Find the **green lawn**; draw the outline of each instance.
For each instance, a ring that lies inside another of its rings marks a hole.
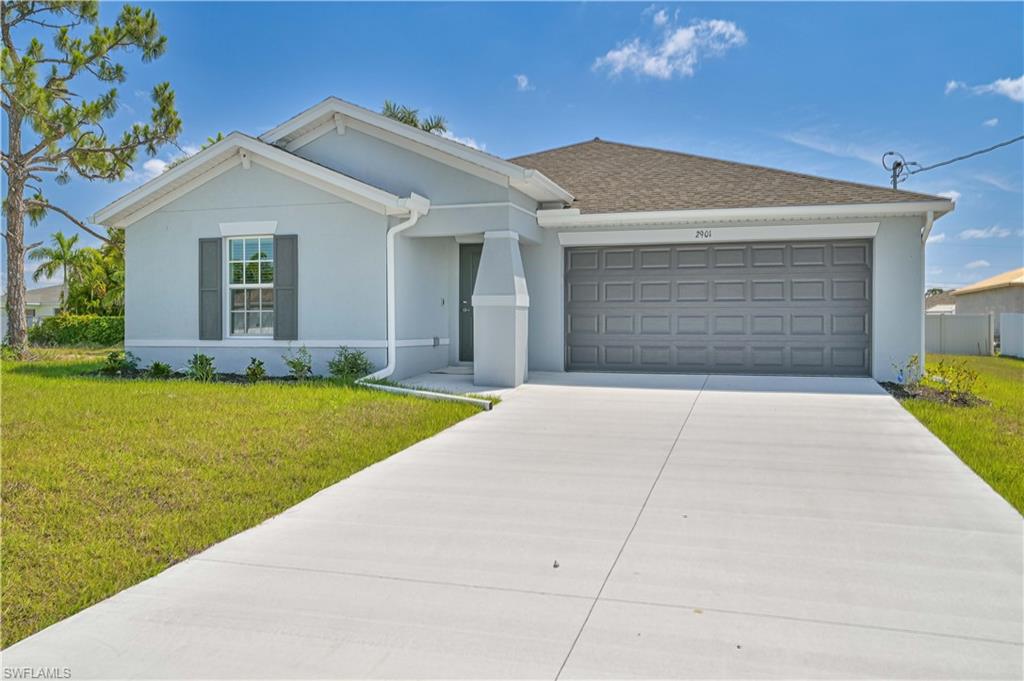
[[[2,576],[0,580],[3,647],[150,576],[220,540],[256,524],[337,481],[479,411],[474,406],[391,395],[317,380],[303,384],[202,384],[185,381],[116,380],[80,375],[100,367],[103,352],[48,352],[40,362],[3,362],[0,389],[2,393]]]
[[[943,359],[966,362],[969,367],[979,372],[980,376],[976,392],[990,404],[974,407],[953,406],[917,399],[903,399],[902,404],[1020,512],[1024,515],[1024,360],[1002,357],[971,357],[928,355],[927,364]]]

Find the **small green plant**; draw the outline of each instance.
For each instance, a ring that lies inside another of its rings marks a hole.
[[[306,347],[302,346],[292,355],[282,355],[282,359],[288,367],[290,373],[296,380],[301,381],[309,378],[312,374],[312,358],[310,353]]]
[[[172,372],[170,365],[165,363],[154,361],[147,370],[148,375],[153,378],[167,378],[171,376]]]
[[[4,361],[16,361],[18,359],[18,354],[12,346],[11,346],[5,342],[0,347],[0,358]]]
[[[266,371],[263,361],[251,356],[250,362],[246,369],[246,377],[249,382],[254,383],[266,378]]]
[[[927,386],[943,394],[950,402],[968,404],[974,401],[976,397],[974,392],[979,376],[978,372],[968,367],[965,361],[948,360],[941,360],[935,364],[927,366],[927,376],[921,381]]]
[[[354,381],[372,372],[374,366],[362,350],[351,350],[347,347],[340,347],[335,355],[328,363],[329,373],[334,377],[347,382]]]
[[[920,356],[916,354],[909,357],[905,364],[901,366],[895,362],[891,365],[893,370],[897,376],[897,383],[903,385],[912,387],[918,384],[922,378]]]
[[[186,375],[193,380],[203,382],[210,382],[214,380],[216,374],[213,357],[200,353],[195,353],[188,362],[186,368]]]
[[[138,363],[138,359],[132,352],[113,351],[108,354],[101,370],[105,375],[120,376],[128,375],[137,372]]]

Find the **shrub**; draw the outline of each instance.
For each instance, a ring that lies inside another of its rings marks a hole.
[[[186,373],[190,379],[202,382],[212,382],[216,376],[216,374],[213,357],[200,353],[195,353],[188,362],[186,368]]]
[[[265,378],[266,374],[264,363],[260,360],[254,357],[250,357],[250,362],[246,369],[246,377],[248,381],[254,383]]]
[[[171,376],[172,372],[170,365],[160,362],[153,362],[148,369],[147,372],[150,377],[157,378],[167,378]]]
[[[34,345],[55,346],[94,345],[108,346],[121,344],[124,340],[124,317],[108,317],[93,315],[79,315],[60,314],[45,319],[28,330],[28,339]]]
[[[940,360],[937,364],[927,366],[927,378],[921,380],[924,384],[940,392],[951,402],[970,403],[976,397],[973,392],[979,377],[978,372],[969,368],[964,361],[954,361]]]
[[[101,370],[104,374],[121,376],[133,374],[137,372],[138,362],[138,358],[130,352],[114,351],[108,354]]]
[[[304,345],[292,355],[282,355],[282,359],[288,367],[291,375],[297,380],[301,381],[309,378],[312,374],[312,359],[311,355],[306,347]]]
[[[353,381],[367,375],[373,371],[373,365],[363,352],[358,350],[351,350],[347,347],[340,347],[333,358],[328,363],[328,369],[330,374],[335,377],[347,381]]]

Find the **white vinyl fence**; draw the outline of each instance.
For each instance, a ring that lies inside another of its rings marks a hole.
[[[925,331],[925,348],[927,353],[934,353],[964,355],[992,355],[994,347],[993,319],[990,314],[930,314],[926,316]]]
[[[1024,313],[1000,313],[1000,342],[1001,354],[1014,357],[1024,358]]]

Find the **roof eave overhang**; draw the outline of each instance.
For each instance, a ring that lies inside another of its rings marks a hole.
[[[1019,282],[1013,281],[977,288],[970,288],[951,291],[950,294],[954,296],[968,295],[977,293],[981,293],[1005,288],[1018,287],[1024,287],[1024,282]]]
[[[335,97],[330,97],[259,136],[260,140],[272,145],[286,145],[292,140],[292,136],[301,131],[309,131],[310,135],[301,140],[306,143],[334,129],[342,129],[347,122],[353,120],[398,137],[413,145],[417,144],[454,159],[478,167],[484,172],[501,176],[509,185],[539,202],[552,202],[559,201],[570,204],[573,198],[572,194],[538,171],[520,166],[456,142],[402,123]]]
[[[900,202],[889,203],[737,208],[626,212],[616,213],[582,213],[577,209],[537,210],[538,224],[548,229],[579,227],[634,225],[658,225],[704,223],[736,223],[769,220],[836,219],[859,218],[870,218],[926,215],[930,212],[937,218],[953,210],[953,202],[943,200],[939,201]]]
[[[222,140],[202,150],[175,167],[163,173],[96,212],[90,220],[103,226],[124,228],[226,171],[238,166],[248,167],[252,162],[297,179],[383,215],[405,215],[409,213],[408,200],[327,168],[241,133],[233,132]]]

